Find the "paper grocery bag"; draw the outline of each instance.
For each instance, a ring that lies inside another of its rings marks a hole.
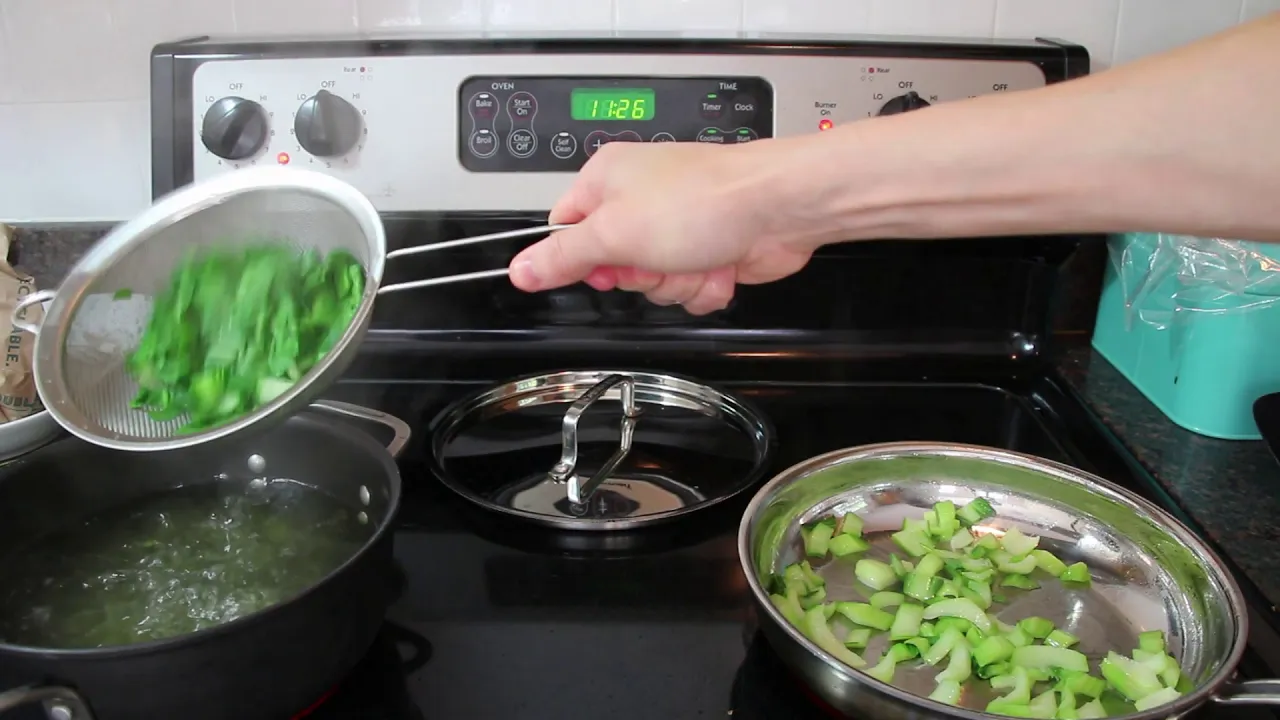
[[[3,361],[0,371],[0,422],[7,422],[25,417],[42,410],[32,370],[35,336],[12,326],[12,310],[19,300],[36,291],[34,278],[18,273],[9,263],[7,257],[15,235],[14,229],[0,223],[0,327],[6,328]],[[20,320],[37,324],[43,319],[43,305],[38,303],[24,309]]]

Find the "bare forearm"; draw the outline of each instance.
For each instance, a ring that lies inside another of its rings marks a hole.
[[[931,237],[1143,230],[1280,241],[1280,13],[1198,43],[1104,73],[1038,90],[939,105],[915,113],[872,119],[813,136],[761,144],[761,159],[770,167],[772,191],[789,194],[790,217],[779,218],[818,242],[884,237]]]

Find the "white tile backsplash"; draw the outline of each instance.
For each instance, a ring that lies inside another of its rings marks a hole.
[[[0,221],[120,220],[140,210],[149,200],[148,54],[156,42],[199,34],[346,33],[389,29],[600,32],[660,29],[704,36],[745,31],[805,33],[877,33],[987,37],[1053,36],[1087,45],[1098,69],[1169,48],[1280,8],[1280,0],[0,0],[0,177]]]

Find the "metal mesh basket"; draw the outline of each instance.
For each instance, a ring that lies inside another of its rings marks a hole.
[[[76,265],[56,293],[34,293],[15,308],[15,326],[37,334],[34,371],[41,400],[53,417],[71,433],[96,444],[124,450],[148,451],[180,448],[226,436],[271,417],[284,419],[319,394],[349,365],[353,351],[367,329],[385,262],[385,233],[376,209],[359,191],[340,180],[312,171],[276,168],[240,170],[179,191],[160,200],[140,216],[107,235]],[[215,246],[224,248],[276,240],[323,253],[342,248],[352,253],[366,269],[366,285],[360,307],[347,331],[325,358],[277,399],[230,423],[190,434],[177,434],[187,417],[157,423],[144,411],[129,407],[139,388],[124,368],[126,355],[137,346],[150,315],[153,297],[167,287],[174,268],[194,248]],[[42,325],[33,328],[21,320],[26,307],[34,303],[51,300]],[[116,297],[121,290],[129,291],[129,297]]]

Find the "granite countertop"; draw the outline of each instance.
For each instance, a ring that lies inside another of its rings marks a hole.
[[[1198,435],[1173,424],[1113,366],[1085,343],[1067,348],[1057,360],[1058,369],[1130,451],[1194,519],[1223,552],[1229,556],[1271,603],[1274,612],[1280,604],[1280,464],[1262,441],[1225,441]]]

